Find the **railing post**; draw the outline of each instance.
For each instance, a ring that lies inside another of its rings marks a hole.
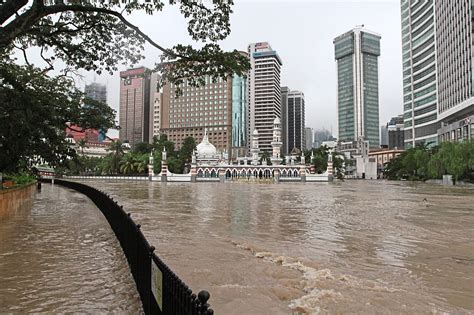
[[[206,302],[209,300],[210,296],[209,292],[204,290],[203,290],[198,293],[198,311],[200,315],[207,315],[207,314],[211,315],[214,313],[212,309],[209,309],[209,304]]]

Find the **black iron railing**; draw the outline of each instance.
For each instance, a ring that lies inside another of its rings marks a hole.
[[[176,275],[170,269],[154,252],[155,248],[149,245],[140,228],[141,226],[133,221],[129,213],[125,212],[122,207],[107,194],[92,187],[76,182],[55,179],[54,183],[77,191],[89,197],[96,205],[106,218],[120,243],[126,257],[139,293],[145,314],[173,314],[211,315],[214,313],[207,302],[210,296],[207,291],[200,291],[197,297],[188,286]],[[51,179],[41,179],[42,182],[51,183]]]

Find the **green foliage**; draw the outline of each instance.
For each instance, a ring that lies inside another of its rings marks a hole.
[[[38,47],[48,69],[53,69],[55,60],[62,60],[66,67],[64,71],[83,69],[100,73],[104,71],[111,73],[118,70],[118,64],[130,66],[139,62],[143,57],[142,52],[146,42],[161,51],[161,64],[155,69],[163,72],[163,80],[179,84],[187,77],[190,84],[202,84],[202,77],[206,75],[225,78],[234,74],[245,75],[250,66],[248,59],[235,50],[231,52],[224,52],[216,43],[226,38],[230,33],[230,17],[233,1],[212,0],[204,2],[191,0],[169,1],[169,6],[179,6],[180,13],[184,16],[188,24],[188,32],[193,40],[205,43],[200,49],[177,43],[174,47],[166,48],[156,42],[126,19],[129,15],[138,11],[153,15],[163,10],[168,1],[158,0],[149,1],[79,1],[71,0],[48,2],[41,0],[30,1],[22,0],[8,0],[2,6],[0,16],[0,53],[7,56],[14,48],[25,51],[31,47]],[[174,61],[174,67],[165,66],[168,61]]]
[[[385,174],[388,179],[401,179],[403,178],[413,180],[440,179],[445,174],[452,174],[455,180],[470,179],[474,170],[474,141],[465,141],[460,143],[444,142],[439,147],[418,146],[407,150],[398,157],[386,164],[385,169]]]
[[[27,168],[39,163],[47,163],[53,167],[64,165],[71,157],[75,157],[76,153],[70,146],[65,134],[66,122],[84,128],[102,128],[106,129],[114,127],[115,111],[105,104],[86,98],[84,94],[75,88],[73,80],[63,77],[50,78],[44,75],[39,69],[29,66],[19,66],[12,63],[0,63],[0,171],[15,171],[23,167]],[[87,100],[88,107],[81,106]]]
[[[19,172],[21,173],[12,174],[8,177],[16,184],[14,185],[25,185],[33,182],[36,180],[35,176],[29,173],[25,172]]]
[[[333,159],[333,167],[335,171],[336,178],[340,180],[343,180],[344,178],[344,167],[345,159],[339,155],[335,152],[332,153]]]
[[[134,150],[133,148],[133,152],[141,154],[147,153],[149,154],[152,150],[152,145],[146,142],[140,142],[136,144]]]
[[[315,166],[315,170],[317,174],[321,174],[327,171],[327,164],[329,152],[329,150],[326,146],[322,146],[320,147],[312,150],[313,154],[313,160],[310,162]],[[311,150],[308,158],[308,162],[311,158]]]
[[[135,174],[139,174],[143,175],[143,174],[147,173],[148,168],[148,164],[149,154],[145,153],[142,154],[134,152],[129,152],[123,156],[120,162],[120,170],[122,174],[128,175]]]
[[[111,142],[109,146],[108,151],[112,151],[111,152],[108,156],[110,156],[108,160],[110,164],[106,166],[107,171],[111,174],[119,174],[120,170],[120,166],[121,160],[124,155],[125,147],[122,141],[118,140]]]
[[[118,70],[118,64],[132,66],[143,59],[142,51],[146,42],[161,51],[161,63],[154,69],[161,72],[162,83],[166,81],[180,85],[186,77],[190,85],[201,85],[205,75],[211,75],[213,79],[230,77],[234,74],[244,76],[250,67],[249,59],[237,51],[223,52],[217,43],[227,37],[231,31],[229,19],[233,2],[217,0],[205,2],[191,0],[171,1],[155,0],[149,1],[81,1],[73,0],[51,1],[5,0],[0,8],[0,171],[13,171],[39,163],[47,163],[52,167],[81,168],[77,165],[69,165],[71,159],[76,159],[76,152],[66,143],[64,131],[66,123],[84,128],[106,129],[114,127],[115,112],[105,104],[88,99],[75,88],[71,75],[76,75],[78,70],[94,71],[99,74],[104,71],[111,73]],[[177,43],[174,47],[164,48],[127,20],[127,15],[140,11],[150,15],[162,11],[166,4],[177,6],[188,23],[188,33],[193,39],[204,43],[199,49]],[[122,153],[112,150],[111,155],[102,161],[98,167],[105,173],[119,173]],[[14,52],[22,52],[25,66],[15,65]],[[167,149],[171,157],[175,154],[171,144],[165,141],[154,146],[156,151],[161,144]],[[42,64],[32,64],[26,56],[34,54],[43,60]],[[60,70],[60,75],[53,77],[50,70]],[[136,153],[149,152],[143,148]],[[62,66],[55,69],[57,62]],[[169,66],[169,61],[173,61],[173,66]],[[84,146],[78,145],[83,152]]]
[[[174,143],[168,140],[167,135],[163,134],[159,136],[159,138],[155,136],[153,140],[152,149],[153,147],[154,152],[162,152],[164,148],[166,148],[167,156],[168,157],[172,156],[174,153]]]

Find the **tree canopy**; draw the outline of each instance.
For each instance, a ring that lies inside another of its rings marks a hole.
[[[88,99],[82,92],[75,88],[72,81],[64,77],[52,77],[44,76],[40,70],[31,66],[20,66],[13,64],[0,63],[0,170],[14,170],[21,163],[26,167],[46,161],[52,166],[56,166],[66,162],[69,157],[74,157],[75,153],[65,136],[66,123],[81,126],[86,129],[101,126],[107,129],[114,126],[115,111],[103,103]],[[86,99],[88,106],[81,106]]]
[[[75,87],[75,78],[78,70],[94,71],[99,74],[105,71],[111,74],[123,66],[132,66],[144,58],[143,51],[146,42],[158,49],[156,71],[161,71],[161,80],[179,84],[185,80],[192,85],[202,85],[204,75],[226,78],[234,74],[244,75],[249,68],[249,60],[238,51],[224,52],[217,43],[228,36],[230,32],[229,16],[232,12],[233,1],[210,0],[206,2],[190,0],[155,0],[99,1],[77,0],[4,0],[0,7],[0,170],[26,167],[39,161],[48,163],[53,166],[67,164],[67,160],[75,157],[75,152],[66,143],[64,131],[66,124],[79,126],[84,130],[90,128],[105,130],[115,127],[115,112],[105,104],[86,99],[85,95]],[[165,48],[128,20],[128,16],[137,12],[152,15],[163,10],[166,5],[177,6],[188,23],[188,32],[192,39],[202,43],[200,48],[178,43],[172,47]],[[33,53],[42,59],[42,64],[33,64],[28,58]],[[118,170],[117,158],[112,157],[114,171]],[[173,67],[165,66],[173,61]],[[18,58],[18,51],[24,56]]]
[[[437,146],[430,148],[424,145],[419,145],[414,148],[410,148],[386,164],[384,172],[387,179],[401,179],[401,178],[413,180],[440,179],[443,175],[448,174],[452,175],[455,180],[474,180],[474,141],[464,141],[460,143],[448,142],[444,142]]]
[[[0,53],[5,59],[14,48],[24,51],[31,47],[39,47],[41,56],[47,65],[47,70],[54,68],[54,61],[60,58],[66,65],[65,71],[84,69],[98,72],[107,71],[111,74],[118,69],[118,64],[132,65],[143,59],[144,44],[148,43],[160,51],[159,62],[156,69],[163,72],[163,79],[178,83],[187,78],[188,82],[198,84],[204,75],[220,76],[224,78],[233,74],[244,75],[249,67],[249,60],[236,50],[229,52],[222,51],[217,42],[226,38],[230,33],[230,23],[229,19],[232,9],[233,1],[214,0],[205,2],[192,0],[170,0],[168,5],[177,6],[188,23],[188,32],[193,40],[203,42],[203,46],[199,48],[178,43],[172,47],[166,48],[159,44],[127,19],[130,14],[140,12],[151,15],[162,11],[165,6],[165,0],[90,1],[84,0],[7,0],[0,8]],[[169,61],[173,61],[172,69],[162,66]]]

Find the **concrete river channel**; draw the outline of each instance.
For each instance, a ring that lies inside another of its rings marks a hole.
[[[341,183],[291,183],[269,184],[227,183],[169,183],[83,180],[83,182],[107,192],[130,212],[162,260],[196,292],[205,289],[211,293],[210,303],[216,314],[470,314],[474,311],[474,188],[446,187],[421,183],[374,181],[348,181]],[[141,303],[120,246],[106,220],[87,197],[66,188],[45,184],[32,203],[0,220],[0,313],[141,313]]]

